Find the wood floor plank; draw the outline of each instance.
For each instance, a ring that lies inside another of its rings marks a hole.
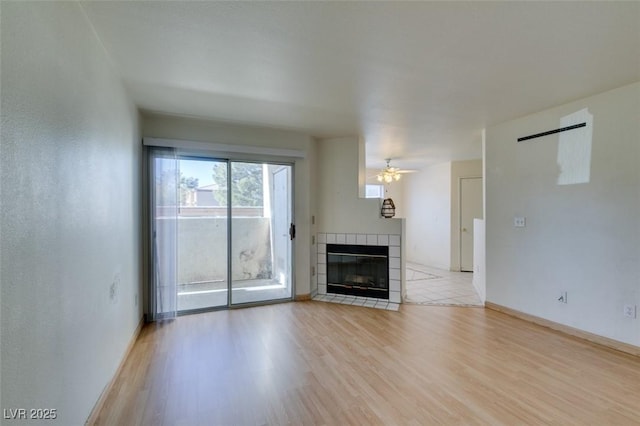
[[[396,425],[451,424],[480,425],[547,424],[569,425],[640,424],[640,359],[532,324],[496,311],[474,308],[404,305],[398,312],[311,301],[306,301],[186,316],[170,322],[145,325],[96,417],[96,425],[268,425],[293,424],[326,425]]]

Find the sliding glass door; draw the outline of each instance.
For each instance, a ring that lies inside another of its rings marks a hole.
[[[232,219],[231,236],[232,259],[231,304],[255,303],[269,300],[290,298],[292,294],[291,277],[291,237],[289,232],[291,225],[291,217],[290,174],[291,166],[253,163],[231,162],[232,188]]]
[[[228,254],[227,236],[228,216],[226,177],[228,166],[226,161],[208,159],[179,157],[178,161],[180,181],[180,206],[178,218],[177,261],[178,278],[177,291],[177,308],[179,312],[207,309],[228,305],[228,265],[226,261]]]
[[[173,318],[177,313],[177,257],[178,214],[179,208],[178,192],[176,186],[178,169],[175,154],[171,151],[157,151],[149,163],[151,176],[150,183],[152,227],[150,235],[151,239],[151,289],[150,293],[151,313],[153,319]]]
[[[251,162],[178,155],[170,150],[150,150],[152,225],[152,309],[154,318],[165,318],[177,314],[252,303],[292,299],[292,196],[292,165]]]

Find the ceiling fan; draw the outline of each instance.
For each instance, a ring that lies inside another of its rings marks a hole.
[[[387,165],[375,176],[378,182],[385,183],[391,183],[400,180],[402,174],[415,172],[417,170],[403,170],[399,168],[390,166],[391,159],[385,159]]]

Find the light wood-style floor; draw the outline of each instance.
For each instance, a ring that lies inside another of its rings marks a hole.
[[[277,425],[288,424],[349,425],[426,425],[435,424],[511,425],[534,424],[581,425],[621,425],[640,424],[640,358],[600,347],[491,310],[450,307],[403,305],[399,312],[310,301],[217,312],[184,317],[172,322],[145,326],[98,418],[99,425]]]

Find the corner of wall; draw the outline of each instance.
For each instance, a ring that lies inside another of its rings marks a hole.
[[[362,172],[366,178],[366,169],[360,166],[363,158],[361,154],[362,140],[356,137],[323,139],[318,142],[318,232],[359,233],[368,233],[375,229],[382,233],[400,233],[400,226],[395,219],[383,219],[380,215],[380,201],[376,199],[359,198],[359,186]]]
[[[365,142],[362,137],[358,137],[358,198],[366,198],[366,176],[367,172],[366,165],[366,155]]]

